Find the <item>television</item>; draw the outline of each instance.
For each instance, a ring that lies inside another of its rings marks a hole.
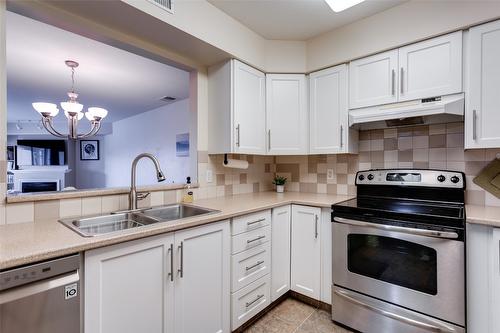
[[[17,140],[18,161],[18,165],[34,165],[39,166],[62,165],[66,164],[66,140]]]

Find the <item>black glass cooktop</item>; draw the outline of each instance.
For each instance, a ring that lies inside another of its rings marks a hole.
[[[374,219],[398,221],[408,221],[433,225],[438,225],[462,228],[465,220],[463,204],[433,202],[433,201],[398,199],[388,198],[359,197],[333,205],[332,204],[333,215],[343,217],[357,219]]]

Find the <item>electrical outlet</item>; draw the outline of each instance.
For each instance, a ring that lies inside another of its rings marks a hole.
[[[334,170],[332,169],[327,169],[327,179],[331,180],[332,179],[334,178]]]
[[[206,169],[206,182],[208,183],[212,183],[213,181],[213,174],[212,170],[208,169],[207,171]]]

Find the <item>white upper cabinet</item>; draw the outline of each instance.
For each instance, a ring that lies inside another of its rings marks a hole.
[[[223,64],[210,67],[208,74],[208,153],[231,153],[266,154],[266,147],[265,78],[265,74],[237,60],[232,60]]]
[[[357,152],[357,130],[349,129],[348,114],[348,90],[347,65],[340,65],[335,67],[312,73],[309,75],[310,107],[310,125],[309,129],[310,141],[309,153],[316,154],[341,153],[353,153]]]
[[[462,92],[462,31],[453,33],[403,47],[399,49],[399,101],[403,101],[419,99],[428,97],[439,96]]]
[[[265,144],[265,74],[249,66],[238,61],[234,60],[234,85],[233,92],[235,148],[233,152],[242,153],[266,154]]]
[[[456,32],[364,58],[352,61],[349,70],[349,108],[352,109],[379,105],[458,93],[462,92],[462,31]]]
[[[468,78],[466,82],[466,94],[467,98],[465,118],[465,148],[496,148],[500,147],[500,94],[499,90],[500,84],[500,20],[471,28],[469,33],[468,54]]]
[[[275,155],[283,155],[306,154],[308,149],[308,123],[307,100],[307,85],[306,76],[302,74],[266,74],[266,83],[267,147],[268,154]]]
[[[349,62],[349,69],[349,107],[351,109],[390,103],[397,102],[397,85],[398,57],[398,51],[397,49]]]

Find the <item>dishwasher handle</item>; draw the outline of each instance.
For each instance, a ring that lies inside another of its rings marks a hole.
[[[10,289],[0,292],[0,305],[15,301],[19,299],[23,298],[44,292],[77,282],[79,281],[79,272],[78,270],[68,274],[60,277],[39,281],[31,284],[27,284],[20,287]]]

